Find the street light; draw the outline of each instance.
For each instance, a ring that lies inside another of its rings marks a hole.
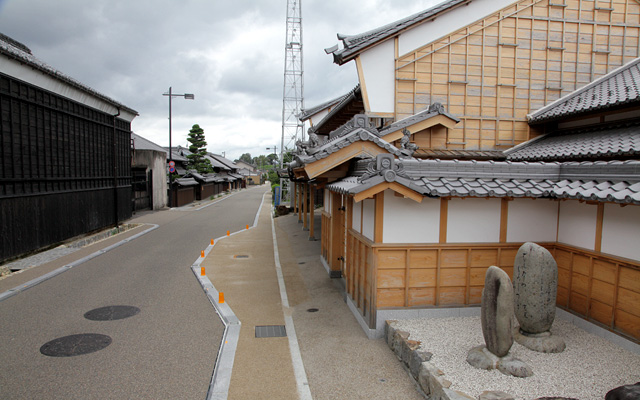
[[[170,180],[170,184],[169,191],[170,189],[169,203],[169,207],[172,207],[172,193],[173,195],[172,187],[173,177],[171,172],[172,164],[172,119],[172,97],[183,97],[186,99],[194,100],[195,97],[194,94],[189,93],[181,94],[176,94],[172,93],[172,87],[170,87],[168,93],[163,93],[163,96],[169,96],[169,154],[170,174],[169,172]]]
[[[272,146],[274,147],[267,147],[266,150],[272,150],[273,148],[273,152],[277,157],[277,146]]]

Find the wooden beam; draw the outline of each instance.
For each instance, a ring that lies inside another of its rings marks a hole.
[[[297,187],[298,197],[297,195],[298,203],[298,223],[302,223],[302,197],[302,183],[297,183]]]
[[[508,215],[508,211],[509,199],[505,198],[501,198],[501,207],[500,226],[499,243],[506,243],[507,239]]]
[[[308,186],[309,186],[308,182],[305,182],[301,185],[303,185],[302,207],[303,217],[303,229],[306,230],[308,229]]]
[[[374,157],[379,154],[388,154],[387,150],[378,146],[372,142],[367,141],[365,142],[360,141],[354,143],[331,154],[327,157],[308,164],[304,167],[307,175],[311,179],[319,176],[330,170],[331,170],[355,157],[364,154]]]
[[[375,209],[374,232],[374,243],[382,243],[383,239],[383,227],[384,205],[384,192],[380,192],[375,195]]]
[[[604,203],[598,203],[597,208],[596,232],[595,238],[594,251],[599,252],[601,251],[602,242],[603,228],[604,211],[605,205]]]
[[[309,239],[310,241],[314,241],[316,240],[314,234],[315,222],[314,224],[315,216],[315,185],[310,185],[310,222]]]
[[[448,213],[448,206],[449,198],[441,198],[440,209],[440,222],[439,239],[439,243],[447,243],[447,235]]]
[[[396,182],[384,182],[359,193],[354,196],[354,201],[359,202],[363,200],[371,197],[387,189],[391,189],[395,192],[400,193],[403,197],[411,199],[419,203],[422,203],[423,195],[412,190]]]
[[[432,127],[436,125],[441,125],[449,129],[453,129],[457,123],[456,121],[450,118],[445,115],[439,115],[435,116],[411,125],[406,127],[413,135],[419,132]],[[403,136],[402,130],[398,130],[390,133],[381,138],[390,143],[391,143],[402,138]]]

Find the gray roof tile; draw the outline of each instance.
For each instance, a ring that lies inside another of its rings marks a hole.
[[[637,157],[640,153],[640,124],[619,124],[609,126],[584,129],[578,129],[565,132],[556,132],[531,140],[504,152],[508,160],[519,161],[527,160],[531,161],[548,160],[579,159]]]
[[[624,104],[640,102],[640,57],[616,69],[585,86],[553,102],[528,116],[529,123],[540,123],[612,107]]]
[[[395,163],[402,163],[402,172],[396,181],[426,196],[447,197],[522,197],[590,200],[640,205],[640,161],[607,162],[534,163],[449,161],[445,162],[438,160],[402,160]],[[342,193],[357,193],[371,186],[380,176],[370,177],[364,180],[360,178],[371,160],[362,160],[357,163],[354,175],[327,186],[329,189]],[[546,176],[541,177],[540,170],[545,170]],[[465,168],[474,165],[475,169]],[[587,179],[578,178],[588,175]]]

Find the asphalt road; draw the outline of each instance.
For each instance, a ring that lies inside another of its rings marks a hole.
[[[252,224],[267,186],[241,191],[203,209],[169,210],[139,214],[129,222],[159,224],[159,228],[17,295],[0,302],[0,399],[204,399],[208,390],[223,329],[217,314],[189,268],[213,239]],[[40,348],[49,341],[69,335],[87,333],[106,334],[113,340],[106,348],[92,353],[70,357],[49,357],[40,353]],[[141,312],[129,318],[109,321],[92,321],[83,317],[86,312],[97,308],[114,305],[137,306]]]

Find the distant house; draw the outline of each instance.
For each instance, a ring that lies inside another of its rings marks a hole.
[[[557,306],[633,340],[640,341],[640,206],[640,129],[640,75],[637,44],[640,33],[640,4],[634,0],[614,2],[606,6],[589,1],[451,1],[361,35],[339,36],[344,44],[328,50],[339,65],[354,60],[360,83],[313,124],[311,132],[319,136],[319,143],[300,146],[288,172],[295,182],[296,207],[303,217],[313,213],[308,194],[323,189],[321,256],[330,276],[344,279],[348,303],[369,336],[380,335],[384,320],[427,309],[478,306],[488,266],[497,265],[512,275],[514,255],[524,241],[536,241],[552,251],[559,265]]]
[[[0,260],[4,260],[60,242],[78,235],[112,226],[131,217],[131,121],[138,115],[136,111],[67,76],[36,58],[28,47],[0,33],[0,117],[2,121],[2,169],[0,181],[0,213],[3,217],[0,239]]]
[[[147,209],[149,208],[155,210],[163,208],[167,205],[167,173],[166,169],[167,151],[163,148],[152,142],[132,132],[132,177],[134,210]]]

